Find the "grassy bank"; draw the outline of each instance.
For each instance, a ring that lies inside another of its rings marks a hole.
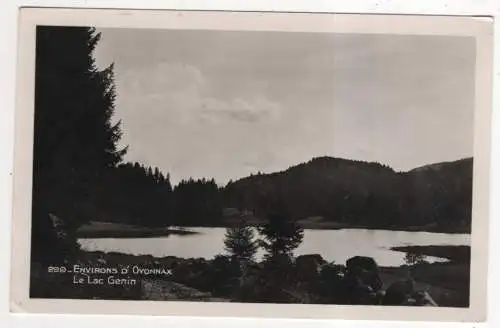
[[[415,246],[393,247],[392,250],[438,257],[449,259],[449,263],[421,263],[409,266],[405,265],[398,267],[387,267],[381,268],[381,277],[385,283],[390,283],[398,279],[403,278],[409,274],[415,279],[417,288],[427,290],[440,306],[468,306],[469,302],[470,270],[470,246],[443,246],[429,245],[427,246]]]
[[[79,228],[77,234],[77,238],[144,238],[159,237],[173,235],[188,235],[197,234],[197,232],[187,230],[170,228],[156,228],[142,227],[116,223],[96,222],[92,222]]]
[[[419,254],[436,257],[445,258],[449,260],[454,263],[469,263],[471,254],[470,246],[447,246],[445,245],[441,246],[431,245],[426,246],[412,246],[392,247],[391,250],[409,253]]]
[[[407,277],[409,270],[414,279],[416,289],[421,290],[426,290],[439,305],[443,307],[467,307],[469,303],[469,289],[470,269],[469,265],[464,264],[442,263],[427,263],[415,265],[410,267],[384,267],[380,269],[380,276],[386,287],[394,282]]]

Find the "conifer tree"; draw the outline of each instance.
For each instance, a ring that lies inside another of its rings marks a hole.
[[[255,238],[255,234],[252,227],[248,226],[245,220],[242,220],[234,227],[227,228],[226,230],[224,243],[226,252],[228,252],[232,256],[240,261],[245,262],[253,261],[256,253],[258,249],[258,244]]]
[[[50,254],[59,254],[58,250],[51,250],[46,247],[53,236],[49,216],[49,212],[64,220],[68,229],[73,231],[90,218],[85,211],[96,196],[99,181],[109,168],[115,167],[119,163],[126,152],[126,148],[118,149],[118,142],[121,136],[120,122],[111,122],[114,111],[115,89],[112,65],[100,71],[96,65],[92,54],[101,36],[92,28],[78,27],[37,26],[36,35],[35,112],[33,174],[32,256],[37,260]]]
[[[286,255],[291,256],[293,250],[299,246],[303,239],[304,233],[303,228],[295,222],[289,219],[285,214],[273,213],[269,217],[267,222],[263,226],[259,227],[259,233],[264,237],[260,241],[261,246],[267,251],[266,258],[271,258],[282,255]]]

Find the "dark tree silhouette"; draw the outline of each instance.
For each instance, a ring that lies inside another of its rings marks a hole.
[[[124,163],[109,171],[105,178],[101,183],[102,188],[102,193],[96,206],[97,213],[93,216],[96,221],[105,221],[129,224],[148,227],[166,227],[173,224],[172,203],[173,194],[169,174],[165,177],[156,166],[155,168],[145,166],[138,163]]]
[[[404,259],[406,264],[412,266],[410,265],[420,264],[425,262],[425,256],[423,253],[417,252],[407,252]]]
[[[226,229],[225,240],[224,239],[225,250],[235,258],[242,262],[248,262],[253,260],[256,253],[258,249],[258,244],[255,238],[255,234],[253,228],[247,225],[247,223],[242,219],[235,227],[231,227]]]
[[[266,257],[271,258],[282,255],[290,255],[293,250],[299,246],[303,239],[304,232],[301,226],[295,222],[291,220],[284,214],[272,214],[264,225],[259,228],[259,233],[264,237],[260,241],[261,245],[267,252]]]
[[[53,236],[49,212],[64,220],[68,231],[72,232],[88,218],[88,209],[98,193],[97,183],[107,170],[120,162],[127,149],[117,149],[117,143],[121,135],[120,123],[112,123],[111,119],[114,111],[115,91],[113,80],[113,65],[103,70],[97,69],[92,53],[101,37],[94,29],[83,27],[62,27],[38,26],[36,33],[35,119],[34,134],[32,243],[33,259],[41,259],[62,253],[49,247]]]
[[[175,224],[181,226],[220,226],[222,223],[222,200],[219,188],[213,179],[209,180],[205,179],[201,179],[195,180],[192,178],[180,181],[173,191],[173,211],[175,219]]]

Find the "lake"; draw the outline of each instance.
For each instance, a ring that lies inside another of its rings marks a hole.
[[[349,258],[357,255],[373,257],[380,266],[398,266],[404,264],[405,253],[390,250],[395,246],[442,245],[470,245],[470,234],[455,234],[360,229],[321,230],[305,229],[303,243],[295,250],[294,255],[311,254],[320,254],[325,260],[343,264]],[[224,247],[223,243],[225,228],[188,228],[199,234],[181,235],[172,235],[165,237],[143,238],[112,238],[78,239],[83,250],[92,251],[117,252],[138,255],[148,254],[157,257],[173,256],[187,258],[203,258],[210,259],[219,254],[224,254]],[[448,260],[434,257],[425,257],[428,262],[445,262]],[[264,253],[260,251],[256,257],[260,259]]]

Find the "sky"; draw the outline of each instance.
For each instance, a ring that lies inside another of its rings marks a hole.
[[[115,62],[116,103],[115,118],[122,121],[123,136],[120,144],[130,146],[125,161],[136,161],[159,168],[170,175],[173,183],[186,178],[212,177],[221,184],[258,172],[276,172],[320,156],[328,156],[383,163],[398,171],[405,171],[420,166],[443,161],[452,161],[473,155],[473,140],[475,47],[474,38],[449,36],[363,35],[319,33],[208,31],[128,29],[101,29],[102,37],[94,53],[97,65],[103,68]]]

